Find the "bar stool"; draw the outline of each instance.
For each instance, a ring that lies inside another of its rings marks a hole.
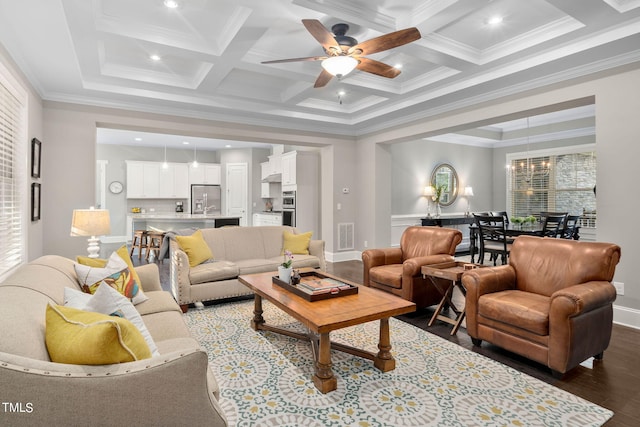
[[[145,258],[148,263],[150,255],[152,252],[155,260],[164,261],[159,259],[160,250],[165,233],[158,231],[147,231],[146,234],[147,239],[146,254]]]
[[[143,248],[144,250],[147,246],[147,230],[135,230],[134,232],[132,244],[130,252],[130,257],[133,257],[134,249],[138,247],[138,260],[141,260]]]

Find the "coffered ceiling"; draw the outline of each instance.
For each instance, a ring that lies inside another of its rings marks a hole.
[[[217,0],[177,0],[178,8],[169,9],[159,0],[0,0],[0,40],[43,99],[102,106],[113,106],[199,118],[357,136],[495,98],[640,61],[640,0]],[[319,61],[260,64],[266,60],[323,55],[322,46],[306,31],[300,19],[318,19],[328,28],[341,21],[350,25],[349,34],[360,42],[408,27],[419,28],[422,39],[369,57],[400,68],[402,73],[393,80],[357,70],[318,89],[312,88],[321,68]],[[500,24],[489,24],[493,17],[502,17]]]

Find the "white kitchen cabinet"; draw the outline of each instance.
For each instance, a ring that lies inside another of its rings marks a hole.
[[[161,167],[159,172],[160,194],[160,198],[180,198],[185,199],[189,197],[189,173],[187,164],[181,163],[169,163],[166,168]]]
[[[160,184],[159,179],[160,163],[154,162],[141,162],[127,161],[127,198],[160,198]]]
[[[189,177],[188,179],[190,184],[198,184],[221,185],[221,164],[199,163],[197,167],[195,167],[191,164],[189,164]]]
[[[276,226],[282,225],[282,215],[278,213],[253,213],[253,226],[265,226],[278,225]]]
[[[282,154],[281,158],[282,176],[282,191],[295,191],[297,182],[297,152],[293,151]]]
[[[127,198],[138,199],[144,198],[149,199],[183,199],[188,198],[189,193],[188,172],[187,164],[170,163],[166,169],[162,167],[162,163],[156,162],[132,161],[127,161]]]
[[[261,198],[278,198],[282,196],[281,189],[281,183],[277,182],[262,182],[261,185]]]
[[[266,162],[261,163],[261,180],[265,180],[270,174],[271,169],[270,168],[270,164],[268,161]]]
[[[268,156],[269,162],[268,161],[269,167],[269,175],[274,175],[281,174],[282,172],[282,166],[281,164],[282,160],[282,156],[278,154],[274,155]]]

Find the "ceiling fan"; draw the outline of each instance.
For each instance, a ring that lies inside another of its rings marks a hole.
[[[389,78],[394,78],[400,74],[400,70],[396,68],[364,56],[387,50],[410,43],[421,38],[420,32],[414,27],[392,32],[360,43],[352,37],[346,35],[350,25],[339,23],[332,26],[331,32],[324,27],[320,21],[313,19],[303,19],[302,23],[315,39],[323,46],[326,56],[317,56],[266,61],[261,64],[306,61],[322,61],[323,70],[316,80],[314,88],[324,87],[335,76],[339,78],[344,76],[356,68],[362,71]]]

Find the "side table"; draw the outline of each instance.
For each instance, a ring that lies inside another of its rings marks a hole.
[[[451,336],[456,334],[465,316],[465,308],[458,308],[451,299],[454,288],[457,287],[465,297],[466,295],[466,290],[462,284],[461,277],[465,271],[483,267],[482,265],[457,261],[452,262],[422,266],[421,271],[424,278],[428,277],[436,288],[443,296],[428,324],[430,327],[437,319],[453,325]],[[453,318],[441,314],[442,311],[447,303],[457,316]],[[448,280],[444,282],[436,278]]]

